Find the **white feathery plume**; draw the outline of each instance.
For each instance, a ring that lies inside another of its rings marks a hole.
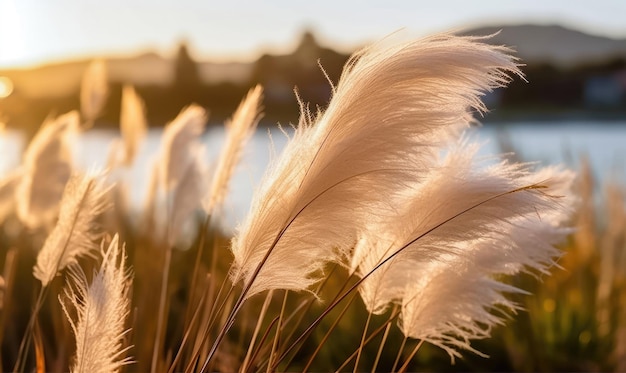
[[[167,235],[170,247],[174,246],[178,239],[185,223],[196,209],[198,209],[201,200],[205,191],[206,181],[206,172],[205,167],[202,161],[202,148],[196,148],[196,153],[186,165],[182,165],[186,168],[177,186],[173,191],[170,215],[168,221],[169,231]]]
[[[502,292],[519,292],[519,290],[491,279],[472,266],[474,262],[458,256],[447,256],[449,257],[422,263],[421,267],[415,269],[415,273],[419,272],[419,276],[407,285],[406,294],[403,299],[401,317],[399,324],[402,331],[407,337],[423,340],[444,349],[452,358],[460,357],[459,348],[469,350],[483,356],[481,353],[471,347],[470,340],[489,337],[491,328],[501,323],[502,319],[490,312],[490,308],[514,310],[518,307],[504,296]]]
[[[553,246],[562,241],[572,230],[563,226],[572,212],[573,198],[570,189],[574,174],[551,167],[532,173],[528,166],[503,162],[483,166],[475,160],[479,145],[462,142],[457,148],[452,148],[439,164],[435,164],[423,182],[408,190],[394,202],[400,208],[397,217],[378,224],[372,224],[355,249],[351,269],[360,277],[369,276],[358,288],[368,309],[371,313],[383,313],[391,303],[403,304],[402,327],[405,335],[426,340],[444,348],[453,356],[457,354],[451,347],[469,348],[469,340],[488,336],[490,328],[501,320],[488,311],[500,305],[513,310],[515,306],[502,295],[502,291],[520,291],[491,279],[497,275],[510,275],[522,271],[546,273],[560,252]],[[375,270],[385,260],[389,260]]]
[[[97,118],[105,104],[108,94],[108,86],[106,65],[104,61],[99,59],[91,62],[87,68],[81,83],[80,101],[81,107],[81,112],[85,120],[89,122],[93,122]]]
[[[121,132],[124,143],[123,164],[129,167],[132,163],[140,145],[147,131],[147,121],[145,115],[145,106],[143,101],[132,86],[126,84],[123,88],[122,95],[120,125]]]
[[[14,211],[15,207],[15,190],[22,176],[22,168],[17,168],[6,175],[0,179],[0,224],[4,221],[8,215]]]
[[[81,268],[77,266],[70,266],[70,282],[64,290],[65,297],[70,301],[71,305],[76,311],[78,317],[74,321],[65,302],[60,300],[63,309],[70,323],[76,338],[76,354],[71,371],[78,373],[117,372],[125,365],[131,362],[131,357],[124,357],[130,346],[124,347],[124,339],[129,330],[125,328],[125,323],[130,311],[130,298],[129,294],[133,278],[126,265],[126,256],[124,246],[120,247],[117,233],[106,251],[102,250],[102,263],[99,270],[94,275],[90,284]]]
[[[16,189],[17,214],[21,221],[30,228],[35,228],[50,224],[57,216],[59,204],[66,183],[72,171],[71,136],[78,132],[79,122],[78,112],[74,111],[61,116],[54,120],[46,121],[31,141],[23,156],[23,175]]]
[[[227,193],[228,183],[233,173],[238,162],[243,148],[256,129],[256,126],[260,118],[260,110],[259,106],[262,98],[262,87],[259,85],[252,89],[238,107],[232,119],[225,124],[226,136],[223,147],[213,174],[212,182],[202,202],[204,210],[210,214],[224,199]]]
[[[186,169],[186,165],[196,156],[197,150],[200,146],[199,138],[203,132],[207,119],[206,111],[198,105],[192,105],[182,110],[180,114],[170,123],[166,126],[163,132],[160,151],[159,170],[160,181],[162,186],[165,191],[169,191],[175,188],[181,180]]]
[[[233,278],[248,283],[255,277],[247,296],[269,289],[303,290],[319,279],[324,262],[344,256],[356,242],[358,231],[376,216],[385,216],[393,212],[387,200],[407,183],[420,178],[436,156],[440,146],[472,120],[471,110],[485,110],[480,98],[483,93],[508,81],[507,72],[519,73],[513,58],[506,54],[507,49],[483,44],[476,38],[441,35],[423,40],[391,45],[379,43],[355,55],[346,66],[327,110],[313,123],[308,112],[304,109],[299,127],[277,163],[266,175],[255,195],[250,212],[233,241],[232,249],[235,257]]]
[[[109,188],[103,185],[104,176],[96,172],[89,172],[84,175],[74,174],[68,182],[63,195],[59,217],[55,227],[47,238],[38,256],[33,272],[34,276],[41,281],[44,288],[62,270],[70,264],[75,263],[78,256],[90,256],[98,247],[95,241],[101,237],[97,229],[95,221],[99,214],[103,212],[107,206],[107,195]]]

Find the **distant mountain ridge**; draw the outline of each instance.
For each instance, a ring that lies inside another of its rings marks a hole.
[[[501,31],[487,42],[506,45],[513,48],[524,64],[550,63],[558,67],[566,68],[586,63],[594,63],[616,58],[626,58],[626,39],[617,40],[593,35],[556,25],[504,25],[472,28],[459,33],[466,35],[489,35]],[[77,90],[89,60],[58,63],[27,69],[0,70],[0,76],[7,76],[13,80],[15,88],[25,97],[57,97],[67,95]],[[110,80],[138,85],[164,85],[171,84],[174,74],[174,59],[164,57],[155,53],[145,53],[138,56],[105,58]],[[215,63],[208,61],[197,61],[199,75],[205,84],[215,84],[225,82],[242,84],[249,80],[256,62]]]
[[[523,24],[521,25],[507,25],[473,28],[463,31],[462,35],[488,35],[500,32],[488,41],[494,44],[502,44],[513,48],[524,63],[550,63],[559,67],[567,68],[583,64],[599,63],[611,59],[626,58],[626,39],[612,39],[607,37],[597,36],[557,25],[539,25]]]

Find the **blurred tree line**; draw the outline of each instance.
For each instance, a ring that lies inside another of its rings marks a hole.
[[[250,87],[261,83],[265,88],[264,111],[265,115],[262,123],[276,124],[298,123],[299,107],[293,88],[314,113],[317,107],[324,108],[329,101],[332,89],[329,80],[336,85],[349,55],[321,46],[311,32],[304,32],[298,46],[292,53],[285,55],[262,54],[253,64],[247,78],[240,82],[224,81],[217,83],[208,83],[201,79],[198,64],[192,57],[186,43],[181,43],[174,61],[174,79],[169,85],[137,85],[136,89],[146,102],[148,120],[151,126],[161,126],[172,120],[183,107],[191,103],[196,103],[209,109],[211,123],[221,123],[229,117]],[[484,121],[494,120],[537,119],[559,119],[576,117],[617,118],[626,114],[626,61],[623,57],[602,62],[583,65],[565,69],[546,63],[529,64],[522,67],[526,80],[517,78],[505,89],[499,89],[484,99],[492,111]],[[11,122],[20,123],[20,127],[30,134],[34,133],[46,116],[65,112],[79,106],[79,91],[69,95],[52,98],[28,98],[0,100],[0,114]],[[122,85],[129,82],[110,81],[108,100],[101,117],[95,124],[100,127],[118,127]]]

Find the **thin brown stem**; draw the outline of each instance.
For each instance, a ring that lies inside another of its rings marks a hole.
[[[503,196],[518,192],[543,188],[543,186],[536,184],[532,184],[495,195],[479,202],[457,213],[435,225],[408,242],[378,264],[361,278],[343,294],[330,304],[318,317],[300,336],[281,357],[278,361],[279,362],[297,345],[305,339],[308,335],[322,320],[335,307],[350,293],[354,291],[357,287],[377,270],[385,264],[394,258],[405,249],[427,235],[456,218],[484,204]]]
[[[391,322],[387,323],[386,324],[385,331],[383,335],[382,339],[379,345],[378,351],[374,362],[372,368],[371,373],[375,373],[376,370],[379,362],[382,355],[382,352],[387,340],[391,327]],[[398,309],[398,305],[394,306],[394,310],[392,311],[392,315],[396,313]]]
[[[394,311],[387,321],[373,332],[371,334],[366,340],[364,346],[368,344],[385,329],[386,331],[393,321],[398,317],[399,313]],[[358,350],[355,350],[344,362],[336,371],[337,372],[342,371],[343,368],[348,365],[351,360],[355,358],[358,353]]]
[[[44,300],[48,291],[48,287],[43,285],[39,292],[37,299],[35,303],[35,307],[32,313],[26,330],[19,347],[17,360],[13,369],[14,372],[22,372],[24,371],[27,358],[28,354],[28,345],[30,344],[32,336],[32,331],[36,321],[36,319],[41,308]]]
[[[392,368],[391,371],[394,372],[395,372],[398,365],[400,361],[402,353],[405,347],[408,337],[405,336],[398,351],[397,355]]]
[[[330,336],[332,332],[336,327],[347,311],[355,299],[357,293],[354,293],[348,302],[342,310],[320,342],[313,353],[310,357],[306,365],[302,371],[306,373],[311,366],[315,358],[321,350],[323,346]]]
[[[402,367],[400,368],[399,373],[405,373],[408,368],[409,364],[416,354],[422,345],[424,341],[423,338],[416,346],[409,356],[408,357]]]
[[[202,256],[204,248],[206,233],[210,224],[211,215],[207,215],[202,224],[196,255],[193,268],[190,287],[191,295],[189,302],[189,307],[187,307],[185,315],[185,328],[188,328],[189,319],[191,312],[192,307],[191,307],[194,303],[194,292],[196,285],[200,264],[202,260]],[[200,297],[204,298],[204,294]],[[202,304],[199,301],[198,304]]]
[[[361,341],[359,346],[353,371],[353,373],[356,373],[362,352],[362,351],[364,347],[365,340],[371,319],[372,313],[368,311],[368,316],[366,322],[366,324],[363,331]],[[357,294],[356,292],[353,294]]]
[[[267,339],[271,330],[275,324],[279,321],[279,317],[277,316],[271,321],[259,343],[259,346],[263,345]],[[246,368],[248,369],[252,367],[255,360],[258,355],[258,354],[261,349],[260,348],[255,351],[255,352],[251,357],[249,366]],[[245,370],[241,370],[244,372],[248,371],[249,370],[244,371]]]
[[[288,295],[288,291],[285,289],[283,301],[276,331],[269,357],[269,360],[267,368],[267,373],[271,372],[270,368],[272,367],[272,362],[277,351],[280,338],[281,323],[282,323],[284,316]]]
[[[168,371],[168,373],[173,373],[182,356],[182,352],[185,345],[190,336],[193,326],[196,322],[200,314],[201,307],[197,306],[195,310],[189,323],[187,327],[180,346]],[[199,299],[200,304],[204,301],[205,297],[203,291],[203,296]]]
[[[246,371],[252,355],[256,352],[255,345],[256,339],[260,331],[262,322],[264,319],[272,299],[273,294],[274,290],[270,290],[267,294],[258,317],[256,325],[245,357],[240,370],[244,373]]]
[[[157,326],[153,350],[151,366],[151,372],[154,373],[157,371],[160,352],[163,346],[165,336],[166,318],[167,291],[168,287],[170,267],[171,263],[172,249],[168,247],[165,252],[165,257],[163,263],[163,269],[158,309],[157,320]]]

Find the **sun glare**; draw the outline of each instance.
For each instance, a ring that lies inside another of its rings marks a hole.
[[[10,1],[0,1],[0,65],[5,64],[14,64],[22,60],[26,57],[23,38],[20,18],[15,6],[14,2],[9,0]]]
[[[11,80],[8,77],[0,76],[0,99],[3,98],[8,97],[13,91],[13,84]]]

